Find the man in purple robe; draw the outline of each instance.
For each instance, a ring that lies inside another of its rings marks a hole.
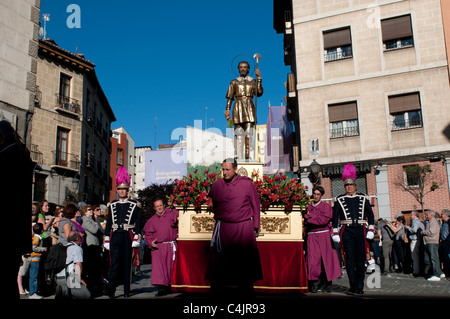
[[[216,223],[211,242],[206,278],[211,284],[211,293],[219,295],[224,292],[226,288],[239,288],[236,292],[240,295],[247,296],[253,294],[253,282],[262,279],[262,269],[256,239],[258,235],[260,223],[260,201],[256,190],[251,179],[237,174],[237,164],[235,159],[226,159],[222,164],[223,178],[214,183],[211,187],[209,194],[213,201],[214,217]]]
[[[315,186],[312,191],[313,195],[313,201],[307,207],[307,213],[304,215],[307,237],[306,241],[307,245],[307,261],[308,279],[311,283],[310,292],[314,293],[318,291],[330,292],[331,288],[332,280],[339,278],[341,275],[341,269],[336,250],[331,245],[331,221],[333,214],[332,207],[321,200],[325,192],[323,186]]]
[[[156,199],[154,202],[154,208],[156,212],[146,223],[143,229],[146,242],[151,249],[152,269],[151,284],[158,287],[158,292],[155,296],[163,296],[170,293],[170,287],[172,279],[172,275],[176,249],[177,247],[176,240],[178,236],[178,218],[179,214],[178,210],[166,207],[162,199]]]

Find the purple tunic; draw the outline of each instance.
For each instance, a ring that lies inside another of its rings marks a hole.
[[[262,270],[255,235],[255,229],[259,229],[260,219],[260,201],[252,180],[250,178],[237,175],[233,181],[227,183],[222,178],[212,185],[209,194],[213,201],[214,217],[216,224],[213,234],[206,277],[206,279],[213,283],[234,285],[245,284],[250,284],[258,280],[262,279]]]
[[[147,221],[143,229],[146,242],[151,249],[152,263],[152,267],[151,284],[168,286],[171,285],[173,266],[176,248],[176,240],[178,236],[177,224],[177,220],[179,213],[176,209],[165,208],[165,211],[160,215],[156,213]],[[157,248],[152,248],[152,242],[156,239]]]
[[[331,227],[332,209],[330,205],[320,201],[315,207],[312,203],[308,205],[307,210],[309,214],[304,215],[307,234],[307,260],[308,280],[318,280],[322,270],[321,265],[322,261],[328,281],[331,281],[341,276],[341,269],[337,254],[337,252],[331,247]]]

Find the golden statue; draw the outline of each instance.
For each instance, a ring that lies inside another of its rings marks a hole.
[[[233,100],[236,100],[233,107],[231,118],[234,124],[236,141],[236,150],[238,159],[255,159],[255,155],[254,144],[252,140],[254,136],[256,121],[256,109],[253,100],[254,96],[258,97],[262,96],[263,92],[261,74],[258,68],[255,69],[256,80],[249,76],[250,64],[246,61],[241,61],[238,66],[240,76],[230,82],[226,96],[227,100],[225,116],[229,121],[231,107]]]

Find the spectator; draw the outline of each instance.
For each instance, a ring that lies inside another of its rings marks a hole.
[[[76,230],[74,225],[71,222],[72,219],[75,218],[75,214],[77,213],[77,207],[73,204],[67,204],[63,209],[63,214],[58,224],[59,236],[58,240],[62,245],[67,246],[68,243],[67,238],[69,235],[70,231],[75,230]]]
[[[84,247],[85,255],[85,265],[87,281],[87,286],[90,291],[99,283],[100,279],[100,275],[101,253],[100,238],[102,234],[100,229],[101,228],[94,218],[94,211],[92,206],[87,205],[86,210],[82,219],[83,223],[82,224],[86,234],[86,246]]]
[[[82,217],[85,213],[88,207],[89,207],[86,203],[82,202],[82,204],[80,203],[78,204],[78,208],[76,212],[74,217],[70,219],[70,220],[74,227],[80,234],[82,236],[82,240],[81,245],[82,247],[86,244],[85,239],[86,233],[82,225]]]
[[[423,252],[423,241],[421,233],[425,228],[422,222],[419,218],[419,214],[416,210],[411,213],[411,226],[406,225],[405,227],[409,235],[410,243],[410,247],[412,262],[412,266],[413,276],[416,277],[420,276],[422,272],[421,268]]]
[[[38,282],[39,267],[42,253],[46,251],[46,247],[42,247],[42,239],[40,235],[43,233],[43,225],[40,223],[36,223],[33,227],[32,254],[31,252],[30,258],[29,281],[29,299],[42,299],[43,297],[38,294],[39,285]]]
[[[392,251],[393,245],[393,241],[395,234],[393,230],[389,226],[387,220],[379,218],[378,221],[377,231],[380,238],[380,243],[382,251],[382,255],[383,263],[382,265],[383,273],[386,274],[393,272]]]
[[[46,217],[48,215],[49,211],[49,205],[48,201],[44,199],[44,200],[40,201],[37,206],[36,209],[35,218],[34,222],[43,224],[43,231],[45,232],[51,227],[54,218],[51,218],[47,220]]]
[[[442,224],[441,230],[440,237],[442,256],[443,267],[444,275],[448,278],[450,275],[450,234],[449,236],[450,228],[450,224],[449,217],[450,211],[446,209],[444,209],[441,214]]]
[[[435,212],[432,210],[425,211],[425,216],[428,221],[426,224],[425,228],[422,232],[425,248],[424,254],[425,268],[425,276],[431,275],[427,280],[430,281],[440,281],[441,276],[443,273],[440,266],[439,253],[439,243],[440,227],[435,217]]]
[[[402,272],[406,273],[409,271],[408,266],[405,261],[406,261],[406,255],[405,250],[408,243],[405,239],[405,226],[406,221],[403,215],[398,215],[393,223],[393,229],[395,233],[393,247],[397,260],[397,272]]]
[[[29,269],[30,263],[29,258],[30,254],[26,254],[22,256],[22,261],[17,278],[17,282],[20,296],[21,295],[25,295],[29,293],[24,287],[23,284],[23,278],[27,276]]]
[[[58,244],[59,235],[59,231],[58,226],[63,214],[63,209],[60,207],[59,207],[55,209],[53,222],[50,228],[50,233],[49,238],[50,236],[52,246]]]
[[[91,295],[84,281],[81,276],[83,269],[83,250],[81,247],[82,236],[77,231],[71,230],[67,239],[68,243],[67,247],[66,268],[61,271],[57,276],[57,286],[55,295],[55,299],[73,298],[74,299],[90,299]]]

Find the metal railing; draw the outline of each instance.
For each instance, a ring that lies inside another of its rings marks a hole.
[[[64,96],[60,94],[56,94],[57,100],[57,107],[60,109],[76,114],[80,114],[81,112],[81,107],[78,101],[78,100],[68,97]]]
[[[79,157],[78,155],[70,153],[59,151],[54,150],[53,152],[52,150],[52,165],[53,165],[79,171],[81,162],[80,163]]]
[[[39,165],[42,165],[43,163],[43,153],[39,151],[38,147],[39,146],[35,144],[31,144],[30,155],[31,159]]]
[[[415,118],[417,119],[407,120],[395,120],[391,122],[392,131],[404,130],[409,129],[422,127],[422,122],[421,118]]]
[[[357,127],[349,127],[345,128],[339,128],[331,129],[331,138],[345,137],[350,136],[355,136],[359,135],[359,128]]]
[[[327,62],[344,59],[353,57],[352,56],[352,46],[344,46],[339,48],[333,49],[329,49],[324,51],[324,56],[325,62]]]

